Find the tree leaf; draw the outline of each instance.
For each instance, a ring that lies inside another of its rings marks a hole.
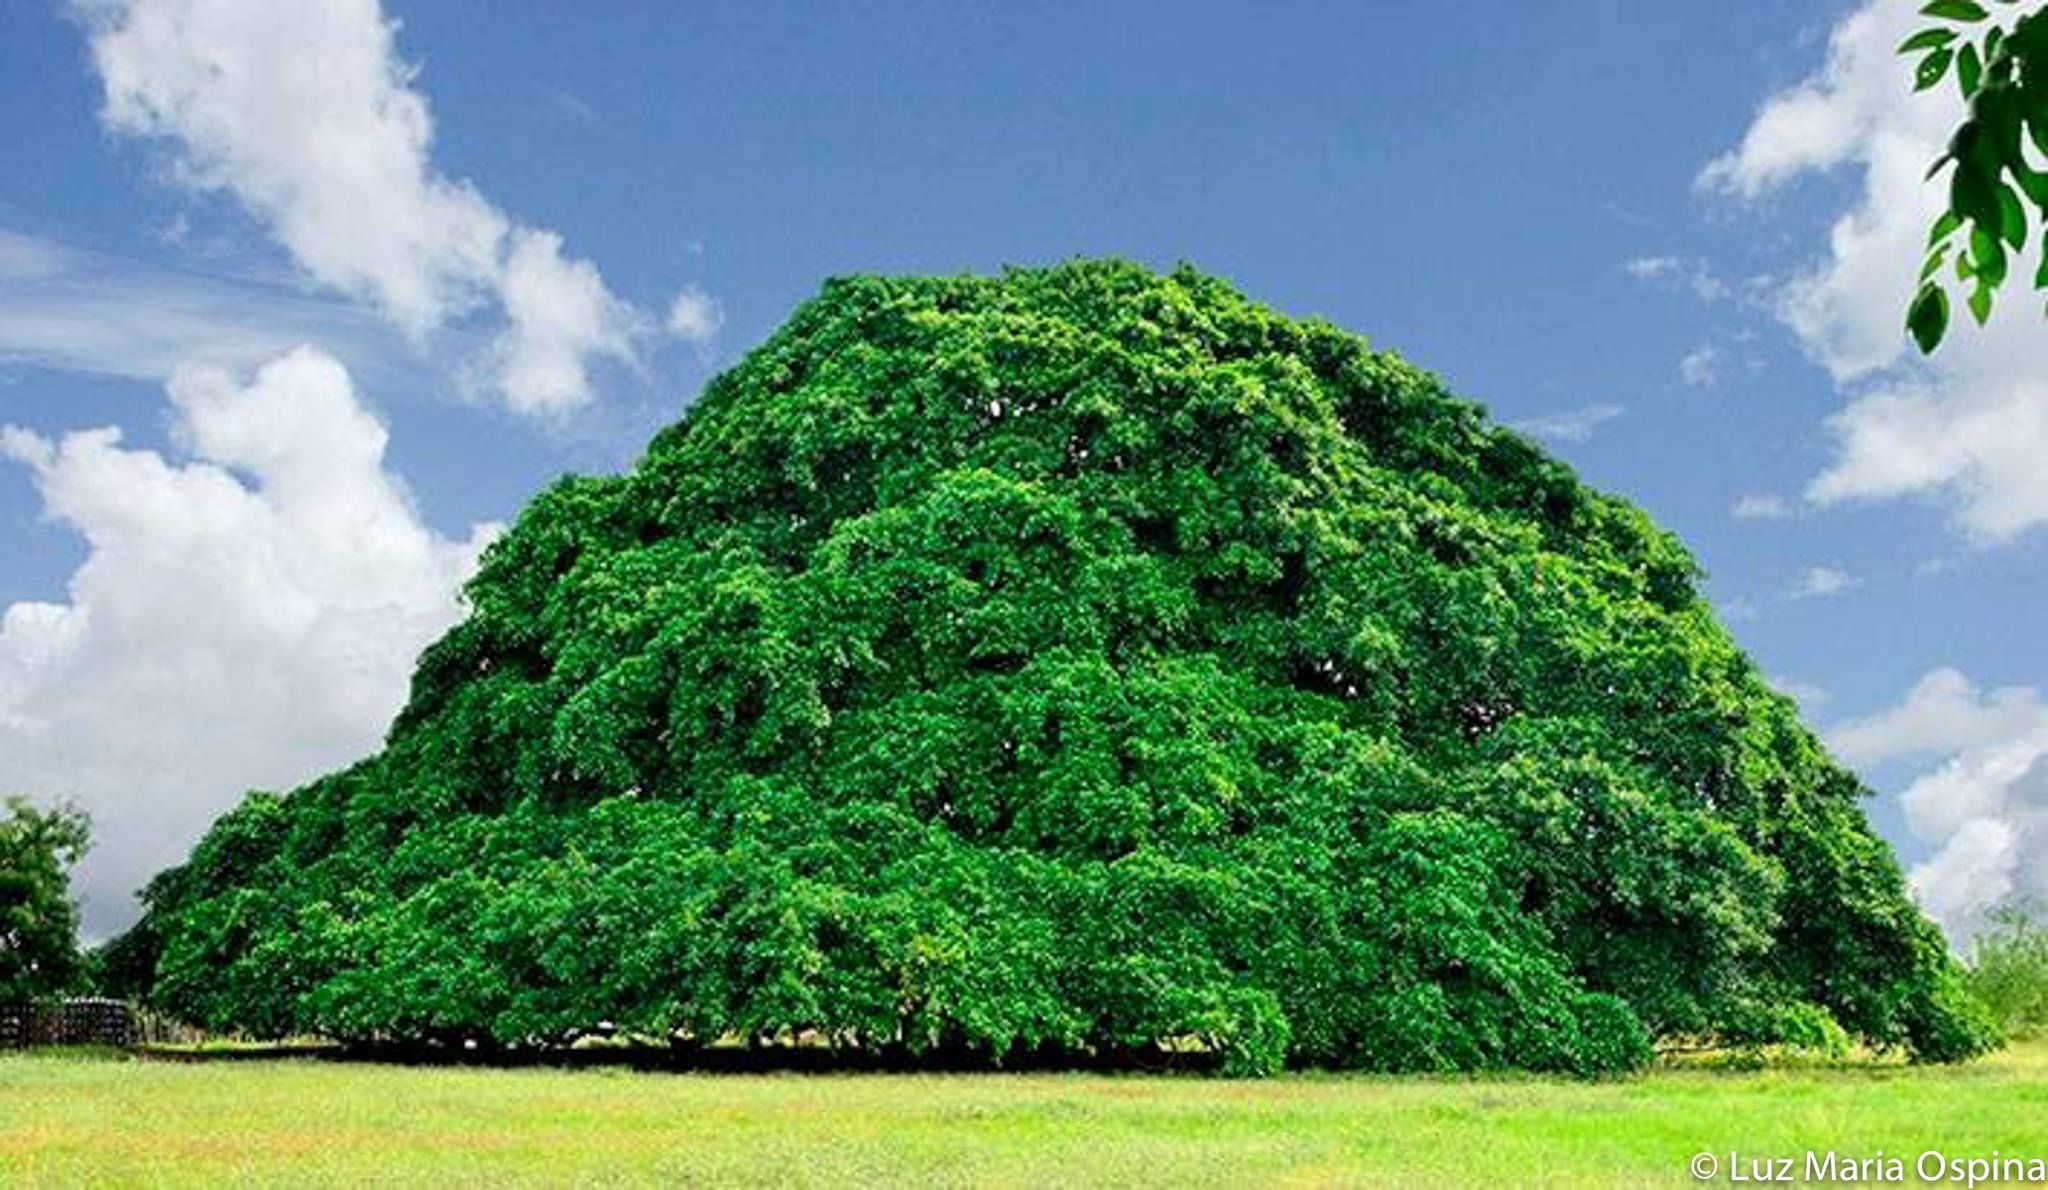
[[[1984,325],[1988,320],[1992,307],[1993,290],[1987,285],[1980,282],[1967,299],[1968,307],[1979,326]]]
[[[1922,286],[1908,313],[1907,323],[1909,331],[1923,354],[1931,354],[1940,343],[1945,332],[1949,316],[1948,302],[1945,290],[1939,285],[1927,284]]]
[[[1944,243],[1928,253],[1920,274],[1920,281],[1925,282],[1929,281],[1942,266],[1950,249],[1950,244]]]
[[[1967,101],[1977,92],[1983,73],[1983,63],[1976,45],[1965,44],[1956,58],[1958,84],[1963,98]]]
[[[1958,157],[1956,169],[1951,177],[1949,208],[1963,218],[1977,224],[1996,225],[1999,221],[1998,201],[1994,192],[1996,173],[1987,173],[1973,156]]]
[[[1942,27],[1933,27],[1921,31],[1901,43],[1897,51],[1901,55],[1910,54],[1922,50],[1940,47],[1955,39],[1957,35],[1953,29]]]
[[[1920,9],[1921,14],[1945,19],[1973,23],[1985,19],[1988,15],[1987,10],[1973,0],[1931,0]]]
[[[1922,60],[1916,72],[1916,91],[1923,91],[1931,88],[1939,83],[1954,56],[1953,51],[1943,48],[1931,52]]]
[[[2009,186],[2000,186],[1998,190],[2001,217],[2000,226],[2000,236],[2017,252],[2025,246],[2027,222],[2024,210],[2018,197]]]
[[[2026,113],[2019,92],[2013,87],[1991,87],[1987,85],[1978,91],[1972,105],[1971,119],[1982,131],[1971,147],[1982,167],[1995,177],[2007,163],[2019,157],[2022,137],[2021,123]]]
[[[1978,278],[1980,284],[1995,287],[2003,282],[2006,275],[2006,255],[2001,242],[1980,223],[1972,226],[1970,255],[1973,274]]]
[[[2048,174],[2035,170],[2023,160],[2014,162],[2012,171],[2021,188],[2038,209],[2048,214]]]
[[[1931,228],[1927,243],[1930,248],[1944,240],[1960,227],[1962,220],[1953,210],[1943,212]]]

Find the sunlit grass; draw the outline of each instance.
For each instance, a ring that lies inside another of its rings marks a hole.
[[[1912,1157],[1929,1148],[1952,1155],[2048,1155],[2048,1041],[2034,1041],[1965,1067],[1918,1068],[1879,1064],[1751,1072],[1666,1068],[1632,1080],[1596,1083],[1526,1078],[1438,1080],[1303,1076],[1260,1081],[1083,1075],[683,1075],[604,1070],[415,1068],[317,1061],[205,1062],[55,1060],[37,1055],[0,1059],[0,1182],[334,1183],[575,1181],[1029,1185],[1166,1183],[1463,1185],[1482,1182],[1618,1185],[1691,1183],[1686,1164],[1696,1152],[1793,1157],[1812,1149]]]

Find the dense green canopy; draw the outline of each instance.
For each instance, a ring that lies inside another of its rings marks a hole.
[[[43,810],[19,796],[0,798],[0,1008],[26,1004],[67,990],[80,974],[81,964],[76,942],[77,908],[70,898],[67,869],[81,858],[89,842],[89,822],[83,813],[65,805]]]
[[[628,475],[563,479],[527,507],[470,584],[471,616],[426,652],[384,752],[285,796],[255,793],[151,888],[142,932],[160,1000],[200,1021],[265,1033],[537,1039],[598,1021],[699,1037],[822,1035],[845,1045],[914,1053],[1107,1053],[1200,1041],[1241,1071],[1304,1064],[1391,1069],[1628,1069],[1661,1037],[1825,1041],[1849,1033],[1937,1060],[1973,1054],[1989,1037],[1938,932],[1908,901],[1894,856],[1866,825],[1858,779],[1832,762],[1716,622],[1680,543],[1420,371],[1326,323],[1286,319],[1212,278],[1105,261],[978,278],[838,280],[708,391]]]

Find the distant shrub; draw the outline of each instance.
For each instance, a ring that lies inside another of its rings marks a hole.
[[[1996,1024],[2010,1037],[2036,1033],[2048,1025],[2048,928],[2039,905],[2015,905],[1995,914],[1991,927],[1977,936],[1971,950],[1968,979],[1971,989],[1989,1010]]]

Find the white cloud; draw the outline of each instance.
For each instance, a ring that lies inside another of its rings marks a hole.
[[[1684,383],[1693,387],[1712,387],[1718,381],[1721,358],[1720,350],[1710,345],[1703,345],[1681,357],[1679,364],[1680,376]]]
[[[2007,542],[2048,522],[2048,431],[2048,379],[2032,361],[1995,362],[1989,358],[2022,329],[2038,337],[2039,327],[2022,327],[2020,319],[2040,319],[2030,300],[2008,294],[2008,305],[2022,308],[1994,318],[1995,335],[1979,341],[1977,328],[1955,328],[1940,353],[1947,358],[1927,380],[1904,379],[1860,396],[1829,420],[1838,444],[1836,461],[1810,483],[1805,494],[1820,505],[1939,493],[1953,501],[1958,528],[1978,545]],[[2035,344],[2037,352],[2048,351],[2048,340]]]
[[[90,549],[60,602],[16,602],[0,614],[0,788],[76,799],[95,816],[95,845],[78,874],[89,930],[101,934],[133,916],[127,895],[144,879],[181,856],[208,822],[252,787],[286,787],[373,750],[404,695],[416,652],[460,615],[459,589],[493,528],[480,526],[465,540],[444,539],[419,519],[400,480],[384,468],[385,428],[362,406],[342,365],[319,351],[302,347],[263,367],[247,385],[211,366],[180,369],[168,384],[175,438],[188,460],[125,447],[113,427],[73,433],[55,441],[12,427],[0,434],[0,454],[29,468],[48,516],[77,530]]]
[[[166,144],[174,176],[193,189],[230,195],[262,223],[314,280],[370,303],[415,340],[480,308],[500,304],[510,324],[492,362],[509,404],[528,412],[558,412],[590,400],[586,361],[598,355],[630,360],[638,316],[607,291],[592,265],[562,258],[558,235],[518,225],[468,183],[441,175],[431,159],[432,121],[425,97],[412,86],[416,70],[397,56],[394,29],[375,0],[77,0],[91,30],[92,54],[105,86],[104,122],[114,131]]]
[[[1769,99],[1757,113],[1738,148],[1711,161],[1698,177],[1699,187],[1754,199],[1810,170],[1830,168],[1853,159],[1856,146],[1888,121],[1895,107],[1881,88],[1870,85],[1882,66],[1871,61],[1872,53],[1892,54],[1890,33],[1918,20],[1909,14],[1901,20],[1883,4],[1872,4],[1845,19],[1831,34],[1828,59],[1819,74]]]
[[[45,240],[0,228],[0,280],[7,280],[11,287],[18,283],[43,279],[63,271],[66,264],[66,254],[60,247]]]
[[[372,300],[411,334],[421,335],[481,299],[494,277],[508,220],[469,186],[437,176],[430,163],[431,119],[424,97],[410,87],[411,70],[396,58],[392,27],[370,1],[320,0],[284,5],[227,0],[136,0],[90,7],[93,57],[105,85],[104,121],[115,131],[176,142],[175,166],[182,181],[196,188],[230,193],[267,225],[306,270],[323,282]]]
[[[1672,275],[1680,270],[1685,264],[1679,257],[1664,255],[1635,258],[1623,262],[1623,270],[1633,277],[1646,280],[1663,278]]]
[[[671,305],[667,321],[667,328],[672,335],[686,342],[701,344],[709,342],[723,325],[724,319],[723,310],[714,298],[699,287],[692,285],[680,290]]]
[[[182,363],[205,362],[231,367],[248,367],[314,338],[359,360],[381,356],[388,334],[359,310],[340,302],[312,298],[288,288],[254,281],[199,276],[146,266],[0,228],[0,352],[0,359],[63,369],[161,381]]]
[[[1623,263],[1623,270],[1635,279],[1688,290],[1702,303],[1711,305],[1731,295],[1728,284],[1718,277],[1706,262],[1697,258],[1667,255],[1633,258]]]
[[[1837,567],[1821,565],[1810,567],[1804,571],[1788,592],[1788,598],[1800,599],[1826,598],[1843,593],[1859,585],[1859,580],[1847,572]]]
[[[2048,346],[2048,325],[2025,285],[2032,263],[2019,264],[1988,327],[1978,328],[1959,310],[1947,340],[1930,362],[1920,363],[1903,335],[1903,311],[1913,292],[1927,228],[1941,206],[1947,178],[1923,180],[1962,115],[1953,86],[1913,93],[1912,60],[1895,54],[1895,46],[1921,22],[1912,5],[1873,1],[1834,27],[1825,64],[1812,78],[1766,101],[1736,149],[1710,163],[1698,178],[1702,189],[1753,201],[1810,173],[1848,167],[1861,171],[1856,204],[1834,221],[1823,258],[1779,289],[1777,314],[1842,387],[1849,403],[1829,421],[1836,440],[1836,458],[1807,488],[1807,497],[1822,504],[1922,495],[1948,500],[1961,533],[1978,544],[2004,542],[2048,521],[2048,472],[2037,464],[2048,452],[2048,378],[2038,366]]]
[[[1744,597],[1734,597],[1716,603],[1716,609],[1723,619],[1731,621],[1751,621],[1758,617],[1759,609],[1755,601]]]
[[[1767,680],[1771,688],[1793,699],[1809,710],[1829,702],[1831,695],[1826,689],[1815,684],[1784,676],[1771,676]]]
[[[1623,414],[1623,407],[1613,404],[1595,404],[1556,414],[1524,419],[1512,423],[1513,427],[1534,437],[1552,442],[1580,442],[1588,440],[1599,427]]]
[[[1750,493],[1738,498],[1732,509],[1732,515],[1739,519],[1787,519],[1791,514],[1791,509],[1786,500],[1778,495],[1766,493]]]
[[[2042,711],[2035,691],[2025,687],[2007,687],[1982,692],[1957,670],[1945,667],[1928,672],[1912,688],[1899,705],[1869,717],[1839,724],[1828,733],[1827,742],[1832,751],[1853,765],[1872,765],[1910,756],[1963,751],[2024,734],[2033,727]]]
[[[1901,800],[1914,836],[1934,847],[1936,853],[1909,874],[1919,902],[1961,943],[1982,923],[1987,912],[2016,897],[2048,897],[2048,704],[2033,687],[2007,687],[1983,692],[1954,669],[1939,669],[1924,676],[1898,705],[1867,718],[1842,724],[1827,734],[1830,747],[1851,764],[1870,764],[1915,754],[1947,753],[1946,759],[1911,782]]]
[[[1922,907],[1948,930],[1958,948],[1981,926],[1989,913],[2013,901],[2020,887],[2022,837],[2011,823],[1995,818],[1972,819],[1951,836],[1931,860],[1915,866],[1909,874],[1909,883]],[[2037,823],[2030,834],[2039,830]]]

